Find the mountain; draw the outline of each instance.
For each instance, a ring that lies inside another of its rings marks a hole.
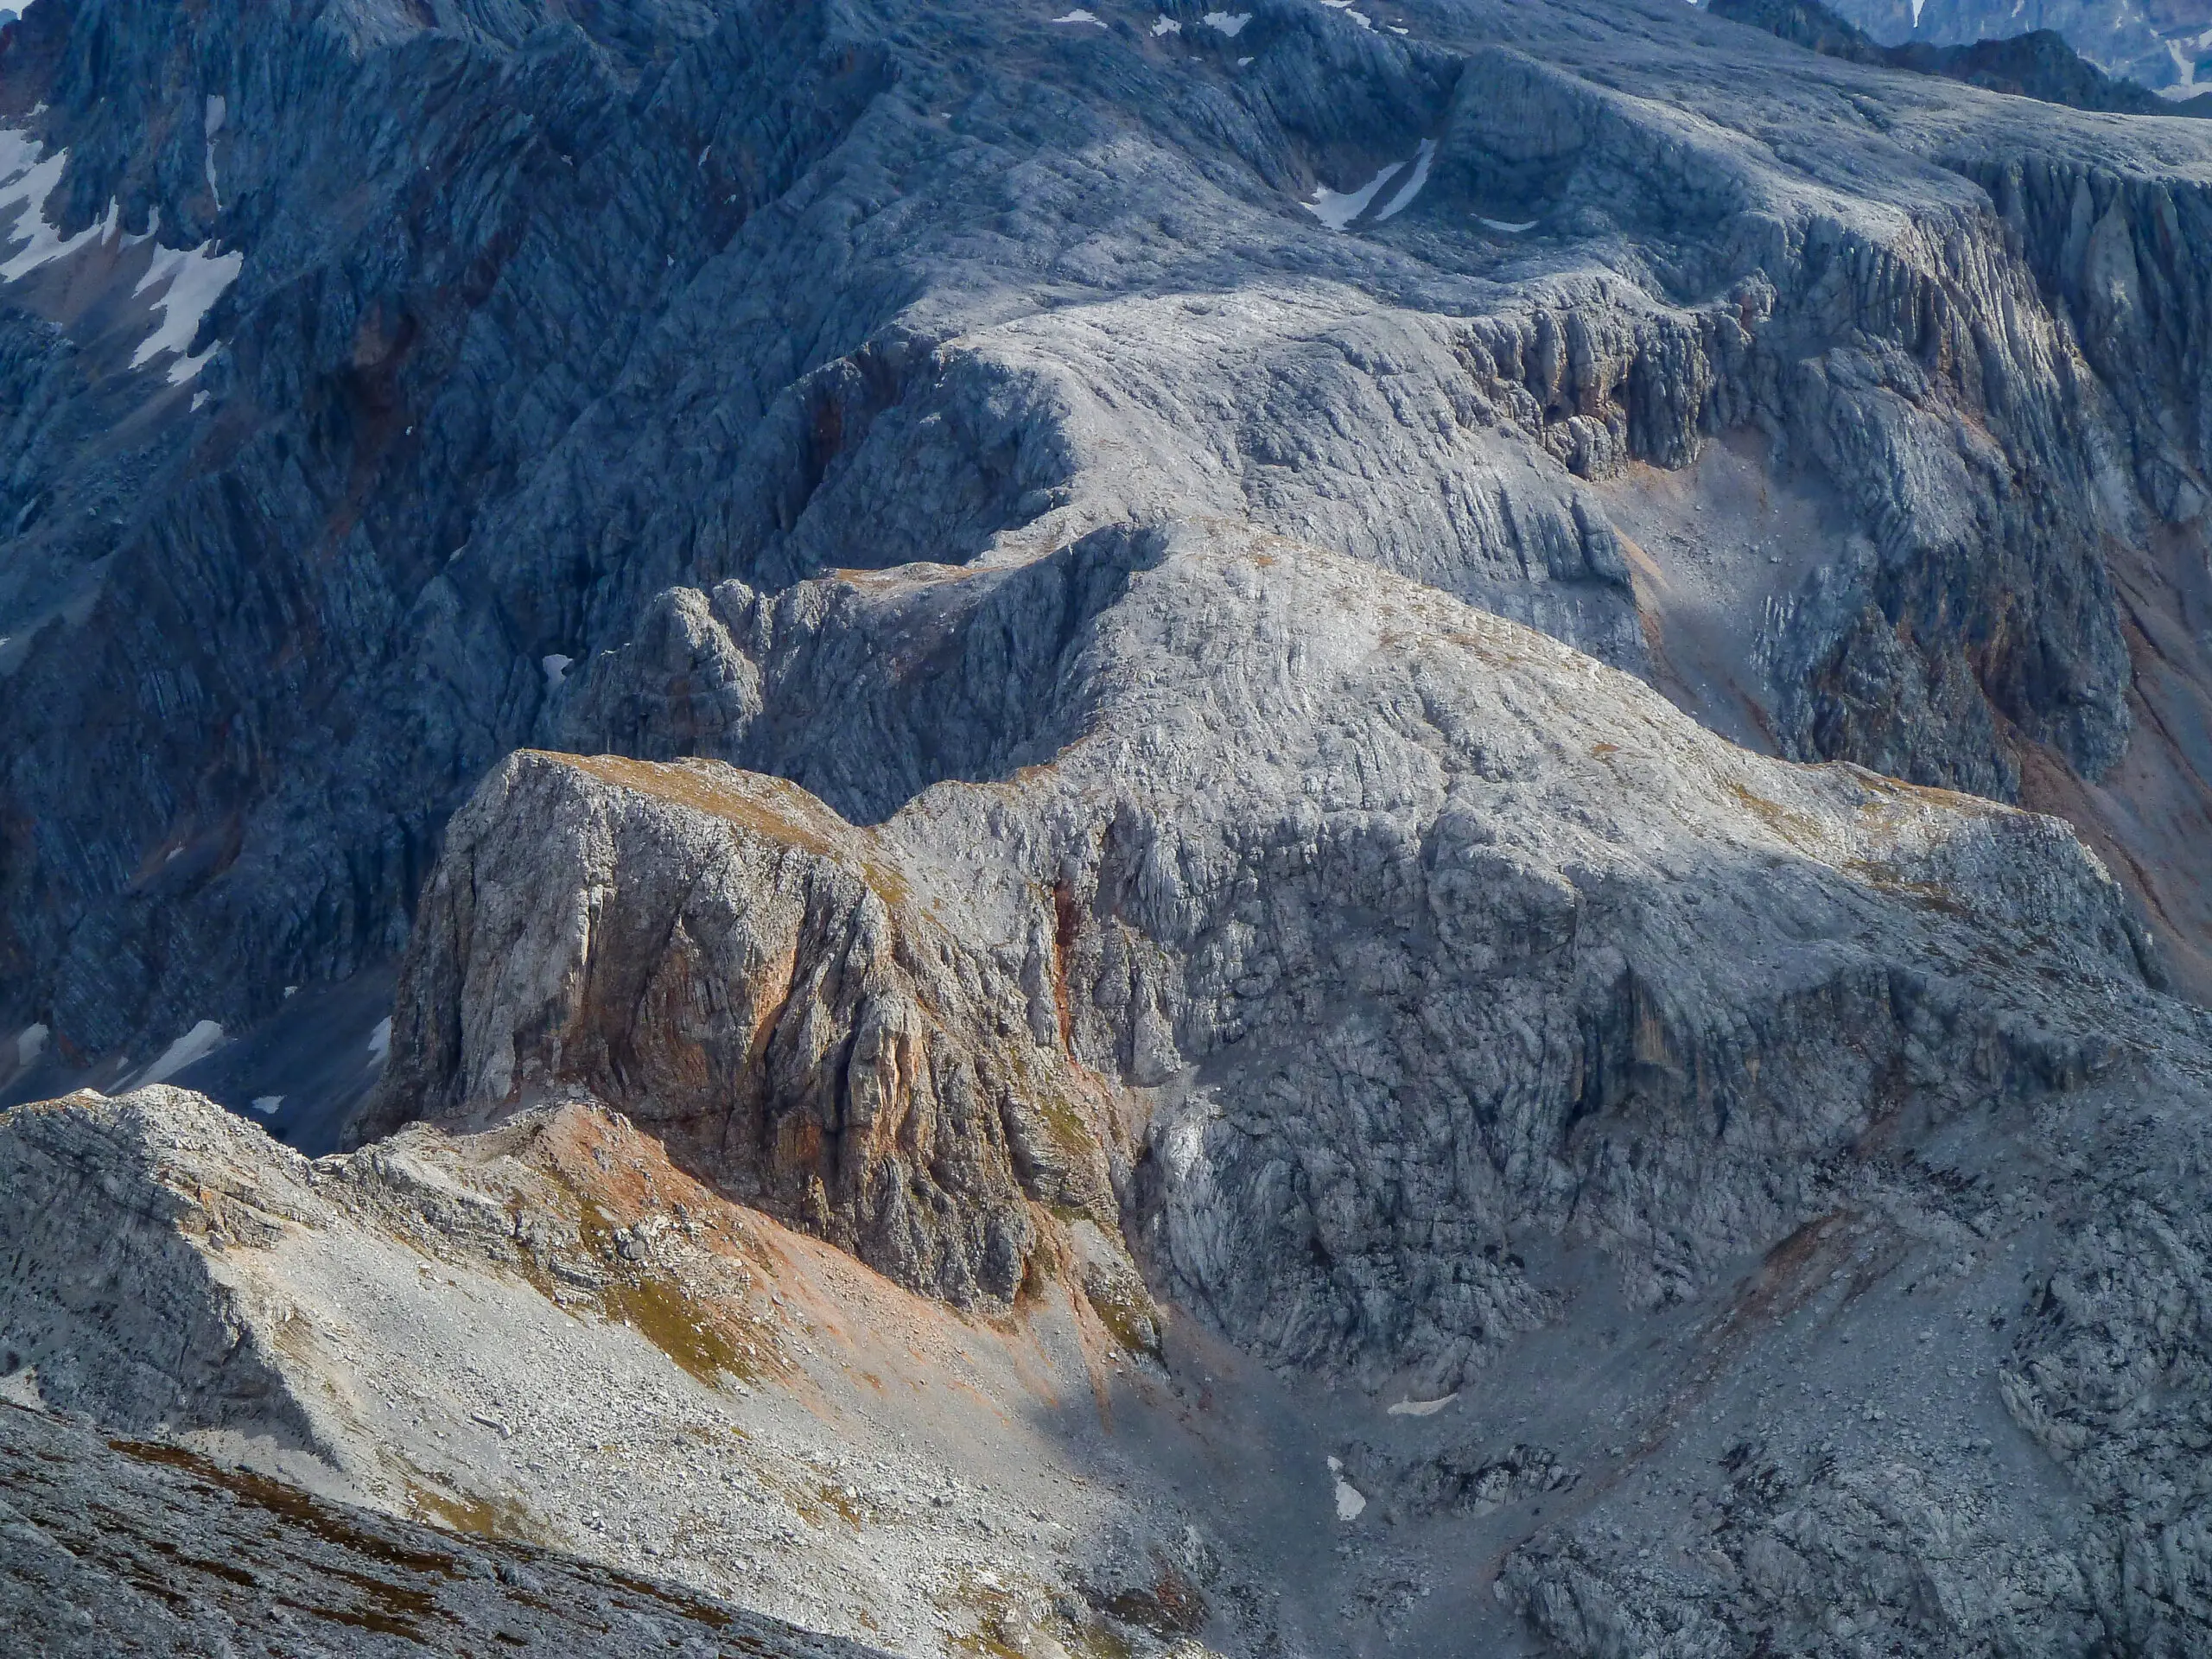
[[[2107,73],[2175,98],[2188,98],[2199,85],[2198,70],[2212,54],[2212,9],[2196,0],[1845,0],[1834,9],[1878,41],[1893,45],[1912,41],[1937,46],[1966,46],[2042,32],[2055,33],[2092,64]]]
[[[1756,27],[1824,54],[1939,75],[1990,90],[2037,98],[2080,109],[2141,114],[2205,114],[2212,111],[2212,93],[2202,98],[2164,98],[2131,81],[2113,79],[2078,56],[2063,35],[2050,29],[1950,46],[1931,46],[1917,40],[1885,48],[1816,0],[1712,0],[1712,15]]]
[[[1668,0],[1075,8],[992,0],[236,5],[40,0],[0,35],[0,1389],[127,1462],[72,1441],[86,1483],[136,1490],[149,1446],[330,1504],[526,1544],[560,1565],[549,1618],[591,1618],[609,1573],[898,1653],[2187,1654],[2207,1642],[2205,1112],[2212,1083],[2211,129],[2197,120],[2077,110],[1802,46]]]

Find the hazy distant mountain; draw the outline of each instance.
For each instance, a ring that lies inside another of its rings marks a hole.
[[[2107,72],[2164,92],[2188,96],[2191,89],[2212,86],[2212,0],[1837,0],[1834,10],[1885,45],[1916,40],[1938,45],[1964,44],[2050,29],[2063,36],[2084,58]]]

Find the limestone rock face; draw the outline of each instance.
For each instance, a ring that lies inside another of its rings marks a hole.
[[[505,762],[448,831],[445,856],[425,893],[394,1028],[396,1054],[364,1133],[390,1129],[404,1117],[481,1111],[577,1087],[631,1111],[692,1168],[741,1198],[812,1228],[899,1281],[961,1304],[1010,1305],[1035,1246],[1029,1198],[1090,1211],[1112,1229],[1117,1219],[1090,1117],[1101,1096],[1052,1043],[1055,1016],[916,894],[870,832],[852,829],[796,785],[701,761],[659,765],[523,753]]]
[[[0,1185],[12,1198],[0,1211],[0,1249],[14,1266],[0,1286],[6,1375],[36,1365],[50,1402],[133,1433],[184,1421],[212,1427],[240,1425],[310,1446],[314,1431],[278,1376],[267,1330],[204,1253],[231,1242],[265,1242],[280,1221],[318,1214],[323,1206],[304,1188],[305,1163],[241,1120],[203,1110],[182,1119],[172,1109],[182,1092],[158,1088],[135,1096],[130,1106],[96,1114],[57,1103],[10,1112],[0,1146]],[[71,1202],[73,1189],[92,1195]]]
[[[382,1120],[477,1110],[573,1084],[662,1126],[690,1167],[806,1221],[813,1178],[863,1256],[920,1288],[951,1281],[909,1238],[931,1202],[1005,1206],[1017,1192],[1125,1222],[1173,1294],[1278,1362],[1372,1377],[1408,1369],[1441,1391],[1549,1312],[1511,1250],[1528,1229],[1596,1243],[1638,1304],[1693,1297],[1719,1264],[1785,1234],[1811,1213],[1823,1163],[1898,1120],[1936,1122],[1980,1103],[2037,1100],[2109,1069],[2125,1029],[2158,1030],[2155,953],[2108,874],[2054,821],[1842,768],[1806,769],[1732,749],[1626,675],[1421,587],[1281,539],[1192,528],[1130,575],[1117,543],[1083,543],[1001,580],[880,579],[801,589],[844,618],[842,679],[851,742],[820,702],[811,635],[714,637],[709,660],[742,663],[687,708],[729,710],[734,751],[802,779],[868,751],[868,711],[912,696],[928,707],[982,638],[1037,633],[1071,589],[1121,593],[1075,631],[1029,715],[1033,729],[1081,732],[1052,760],[993,785],[938,782],[874,830],[855,830],[788,785],[702,761],[671,766],[530,754],[508,763],[456,821],[404,977]],[[663,670],[626,657],[594,669],[593,699],[635,709]],[[967,1166],[930,1150],[972,1099]],[[917,659],[894,647],[927,628],[966,643]],[[693,595],[671,613],[717,614]]]
[[[1056,1296],[1128,1357],[1131,1412],[1156,1388],[1262,1501],[1211,1541],[1179,1546],[1156,1493],[1148,1543],[1106,1546],[1063,1584],[1100,1618],[1243,1654],[1382,1630],[1441,1654],[1471,1628],[1573,1654],[1824,1649],[1854,1632],[1909,1649],[2062,1655],[2122,1630],[2154,1652],[2202,1643],[2192,1456],[2206,1390],[2196,1313],[2212,1029],[2157,988],[2158,956],[2108,873],[2056,820],[1836,765],[1802,766],[1728,746],[1630,675],[1373,565],[1233,526],[1192,524],[1132,549],[1109,536],[969,580],[926,570],[803,583],[793,613],[840,618],[834,660],[814,630],[757,627],[742,594],[671,594],[674,645],[594,664],[583,695],[645,724],[667,710],[800,776],[866,757],[880,709],[947,707],[986,641],[1016,639],[1051,758],[985,784],[941,779],[876,825],[853,826],[790,781],[716,761],[518,754],[455,818],[405,969],[378,1125],[434,1116],[345,1160],[321,1255],[353,1260],[388,1231],[643,1319],[626,1274],[676,1272],[710,1188],[756,1201],[922,1294],[995,1319]],[[595,1221],[502,1155],[592,1184],[619,1179],[648,1130],[658,1144],[646,1190],[683,1199],[677,1231]],[[380,1467],[383,1427],[346,1427],[284,1370],[318,1439],[352,1469]],[[1281,1405],[1231,1371],[1227,1340],[1327,1404]],[[1338,1565],[1273,1602],[1253,1588],[1333,1535]],[[942,1143],[963,1088],[996,1090],[961,1163]],[[1015,1293],[989,1278],[991,1225],[1027,1219]],[[580,1097],[620,1106],[622,1136],[576,1139]],[[257,1283],[314,1282],[279,1243]],[[1180,1467],[1161,1418],[1133,1455]],[[463,1338],[464,1363],[503,1374],[491,1338]],[[696,696],[671,692],[685,661],[717,665]],[[847,695],[819,702],[825,659]]]
[[[737,1651],[780,1659],[865,1659],[878,1650],[816,1635],[682,1590],[525,1545],[474,1539],[328,1502],[155,1442],[116,1441],[15,1405],[0,1405],[0,1466],[7,1495],[0,1510],[0,1630],[19,1652],[95,1659],[125,1651],[182,1654],[277,1638],[299,1659],[401,1651],[459,1652],[473,1638],[535,1653],[588,1650],[616,1656]]]

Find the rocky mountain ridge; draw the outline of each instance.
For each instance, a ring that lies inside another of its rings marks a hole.
[[[1285,1652],[1450,1645],[1470,1628],[1506,1651],[1856,1651],[1852,1635],[1915,1650],[2069,1652],[2120,1630],[2144,1651],[2186,1651],[2201,1633],[2191,1440],[2203,1402],[2196,1143],[2212,1064],[2209,1018],[2148,984],[2149,946],[2113,881],[2056,822],[1841,766],[1808,769],[1732,749],[1617,670],[1372,567],[1224,526],[1170,540],[1100,613],[1060,687],[1091,722],[1055,760],[1001,784],[938,784],[880,826],[856,830],[789,784],[706,762],[515,756],[458,819],[405,969],[381,1110],[412,1103],[444,1119],[312,1166],[200,1098],[166,1089],[20,1108],[0,1121],[11,1216],[10,1360],[39,1400],[408,1511],[536,1538],[893,1648]],[[916,607],[1007,599],[912,571],[866,581],[875,625],[912,637]],[[1067,1085],[982,1092],[993,1071]],[[1065,1184],[1088,1164],[1111,1186],[1103,1201]],[[1007,1403],[1038,1415],[1008,1456]]]
[[[2002,5],[1990,0],[1847,0],[1837,10],[1884,43],[1921,41],[1940,46],[1968,44],[2044,30],[2058,34],[2080,54],[2111,75],[2125,78],[2173,99],[2188,99],[2202,84],[2198,71],[2206,56],[2212,16],[2196,0],[2015,0]]]
[[[95,283],[86,244],[17,279],[55,405],[22,428],[10,635],[7,983],[16,1027],[46,1027],[54,1075],[125,1078],[204,1021],[232,1034],[397,951],[444,816],[516,742],[563,743],[573,667],[625,645],[671,584],[779,591],[823,565],[949,562],[1193,512],[1228,513],[1422,577],[1650,673],[1738,741],[2061,808],[2110,849],[2186,963],[2206,934],[2187,837],[2158,823],[2202,814],[2201,580],[2183,547],[2202,503],[2199,137],[1982,105],[1662,13],[1451,7],[1397,34],[1289,0],[1240,29],[1117,33],[1011,10],[932,11],[928,31],[836,7],[763,20],[647,10],[609,35],[434,28],[340,8],[300,14],[302,79],[239,81],[217,14],[114,25],[144,68],[76,51],[59,7],[14,26],[10,95],[40,115],[56,237],[114,218],[115,276]],[[222,350],[117,430],[125,449],[65,445],[71,419],[111,425],[148,371],[96,367],[146,336],[105,301],[163,241],[248,255],[208,315]],[[886,813],[955,755],[915,756],[830,803],[862,822]],[[1696,519],[1729,434],[1765,512],[1736,523]],[[1380,166],[1414,169],[1399,190],[1337,234],[1304,204],[1355,194]],[[161,61],[194,83],[190,118],[146,106]],[[504,395],[525,418],[493,423],[486,391],[531,365],[543,392]],[[715,159],[775,155],[779,170],[724,179]],[[1238,296],[1204,327],[1176,292]],[[498,108],[513,143],[478,143],[472,111]],[[93,779],[143,777],[121,816]],[[329,168],[325,134],[369,164]]]
[[[486,1637],[509,1648],[621,1654],[741,1654],[803,1659],[857,1659],[872,1650],[821,1637],[643,1580],[508,1542],[480,1540],[458,1549],[450,1533],[321,1502],[276,1481],[209,1462],[163,1444],[109,1441],[53,1414],[0,1403],[0,1467],[6,1471],[0,1516],[0,1629],[21,1653],[99,1656],[125,1651],[201,1651],[281,1635],[286,1651],[316,1659],[338,1654],[467,1653]]]
[[[1712,14],[1760,29],[1812,50],[1855,61],[1936,74],[1991,90],[2028,96],[2084,110],[2201,116],[2212,112],[2212,96],[2164,99],[2133,82],[2113,78],[2078,55],[2058,32],[2047,29],[1944,47],[1911,41],[1885,48],[1818,0],[1711,0]]]
[[[895,1652],[1746,1654],[2193,1652],[2205,1636],[2202,1121],[2212,1065],[2212,432],[2205,406],[2211,134],[2197,121],[2076,111],[1812,53],[1666,0],[1058,10],[995,0],[249,8],[41,0],[0,35],[1,375],[16,411],[0,447],[0,1358],[16,1398],[347,1503],[513,1540]]]

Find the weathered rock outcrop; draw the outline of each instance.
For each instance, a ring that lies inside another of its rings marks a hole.
[[[811,1228],[899,1281],[960,1303],[1009,1307],[1037,1247],[1030,1198],[1119,1230],[1100,1147],[1109,1137],[1103,1090],[1069,1063],[1060,1046],[1049,972],[1024,988],[914,888],[869,831],[852,829],[796,785],[701,761],[660,765],[523,753],[505,762],[449,830],[444,858],[425,892],[394,1024],[395,1055],[362,1133],[385,1133],[410,1116],[480,1113],[576,1087],[630,1111],[693,1170],[741,1198]]]
[[[728,1608],[733,1603],[901,1652],[951,1657],[984,1645],[1156,1653],[1161,1582],[1186,1627],[1212,1623],[1222,1649],[1259,1651],[1281,1624],[1270,1552],[1243,1543],[1226,1560],[1206,1539],[1214,1522],[1162,1472],[1189,1439],[1154,1359],[1141,1286],[1103,1322],[1084,1295],[1121,1253],[1090,1222],[1047,1220],[1061,1256],[1027,1288],[1020,1319],[977,1320],[896,1288],[840,1251],[728,1202],[671,1166],[658,1141],[603,1103],[573,1098],[516,1112],[486,1132],[454,1135],[415,1125],[369,1149],[310,1162],[201,1096],[159,1086],[111,1100],[90,1092],[0,1112],[0,1159],[11,1207],[67,1219],[10,1231],[0,1312],[0,1471],[39,1446],[37,1475],[1,1499],[0,1621],[34,1638],[23,1651],[201,1653],[247,1620],[304,1653],[474,1652],[499,1629],[547,1654],[702,1637],[714,1654],[859,1652]],[[188,1337],[219,1326],[233,1361],[212,1367]],[[88,1419],[122,1442],[123,1461],[83,1445]],[[126,1582],[105,1604],[75,1611],[104,1571]],[[178,1557],[166,1549],[195,1522],[207,1531]],[[102,1505],[108,1525],[86,1540],[86,1507]]]
[[[0,1409],[0,1631],[16,1653],[60,1659],[104,1659],[120,1652],[183,1655],[278,1642],[297,1659],[393,1654],[465,1655],[488,1640],[510,1651],[638,1656],[744,1654],[763,1659],[865,1659],[878,1650],[823,1637],[590,1562],[508,1541],[472,1539],[325,1500],[156,1443],[106,1440],[87,1428],[8,1404]]]
[[[2212,1090],[2212,1031],[2152,987],[2157,957],[2111,879],[2056,821],[1836,766],[1804,767],[1732,748],[1626,674],[1370,565],[1230,527],[1188,525],[1133,567],[1120,540],[1095,537],[1021,571],[885,573],[802,584],[794,613],[834,616],[855,709],[949,697],[977,637],[1042,640],[1031,730],[1077,733],[1052,759],[988,785],[942,780],[872,829],[853,827],[790,784],[720,764],[518,755],[456,819],[409,961],[381,1109],[441,1113],[450,1133],[581,1092],[615,1101],[695,1175],[760,1199],[929,1294],[1003,1307],[981,1266],[991,1215],[1034,1217],[1042,1286],[1059,1263],[1124,1342],[1122,1228],[1160,1299],[1297,1378],[1363,1384],[1294,1454],[1344,1489],[1290,1532],[1237,1529],[1217,1547],[1243,1565],[1295,1558],[1306,1528],[1395,1523],[1408,1558],[1348,1548],[1329,1581],[1341,1609],[1205,1629],[1224,1651],[1283,1632],[1384,1629],[1445,1650],[1471,1618],[1529,1623],[1561,1652],[1739,1653],[1766,1639],[1816,1652],[1859,1631],[1916,1648],[2061,1655],[2123,1630],[2173,1653],[2202,1640],[2190,1458],[2205,1389],[2197,1356],[2194,1153]],[[806,707],[820,635],[756,626],[728,593],[666,603],[712,680],[678,697],[662,649],[594,664],[586,699],[754,741],[804,730],[793,770],[834,752]],[[960,1078],[1002,1079],[965,1168],[931,1156]],[[1023,1141],[1040,1122],[1104,1188],[1081,1215],[1045,1188]],[[1161,1353],[1203,1420],[1225,1358],[1170,1316]],[[1279,1442],[1250,1427],[1217,1442],[1254,1479]],[[1171,1610],[1198,1580],[1162,1567]],[[1061,632],[1069,593],[1101,595]]]

